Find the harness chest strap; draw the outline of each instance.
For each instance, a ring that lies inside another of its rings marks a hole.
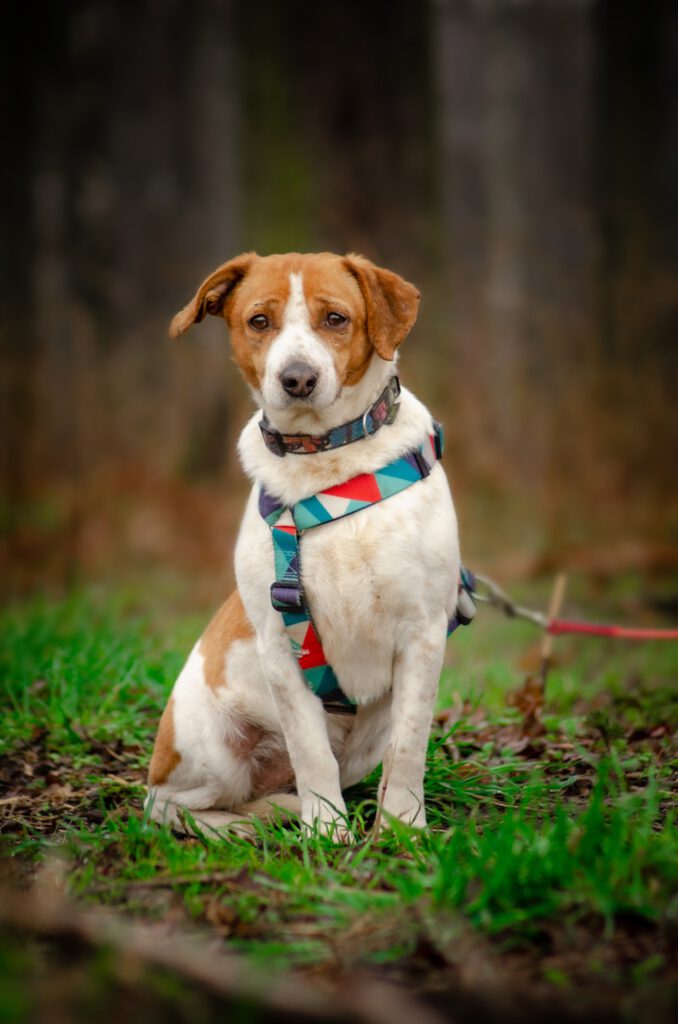
[[[261,488],[259,499],[259,512],[271,528],[274,552],[275,580],[271,587],[271,604],[281,614],[294,653],[310,689],[322,699],[327,710],[336,713],[355,713],[356,704],[342,692],[336,676],[324,653],[321,641],[304,597],[302,581],[300,540],[304,531],[352,514],[401,492],[429,475],[436,462],[442,457],[443,443],[442,428],[436,423],[434,433],[420,446],[372,474],[361,474],[344,483],[320,492],[289,507]],[[449,623],[448,636],[458,625],[470,622],[476,610],[470,595],[476,583],[468,570],[462,570],[459,605],[454,618]]]

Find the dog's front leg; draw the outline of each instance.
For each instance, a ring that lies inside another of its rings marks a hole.
[[[348,834],[345,824],[346,808],[341,792],[339,766],[330,746],[325,712],[321,700],[312,693],[304,680],[285,635],[272,631],[258,640],[258,650],[263,670],[268,681],[295,775],[298,793],[302,804],[302,820],[308,825],[316,825],[323,833],[332,833],[337,839],[347,840]]]
[[[379,789],[379,801],[383,812],[422,829],[426,824],[423,787],[426,754],[439,678],[443,660],[448,623],[443,615],[405,631],[394,661],[392,713],[390,741],[384,758],[382,777]],[[384,817],[382,826],[389,824]]]

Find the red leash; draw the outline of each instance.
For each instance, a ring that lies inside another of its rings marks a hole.
[[[598,624],[571,620],[554,619],[548,622],[545,630],[552,635],[576,634],[637,640],[678,640],[678,629],[672,628],[661,629],[657,628],[645,628]]]
[[[555,618],[546,616],[541,612],[519,605],[494,581],[483,575],[475,574],[473,596],[474,600],[491,604],[499,608],[509,617],[521,618],[531,622],[551,635],[574,634],[634,640],[678,640],[678,628],[653,628],[629,627]],[[486,594],[478,593],[477,582],[481,583],[487,590]]]

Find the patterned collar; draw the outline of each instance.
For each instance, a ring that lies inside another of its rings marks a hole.
[[[336,427],[323,434],[316,435],[302,434],[282,434],[274,429],[264,414],[259,424],[265,444],[269,451],[277,456],[284,457],[286,453],[301,454],[310,454],[338,448],[362,439],[373,437],[383,425],[393,423],[399,410],[397,399],[400,394],[400,385],[398,377],[394,375],[376,401],[367,409],[363,415],[349,422]]]

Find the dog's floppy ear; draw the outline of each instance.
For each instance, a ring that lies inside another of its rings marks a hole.
[[[418,290],[398,275],[388,270],[378,267],[366,258],[351,253],[344,258],[345,267],[356,277],[365,301],[367,318],[367,333],[381,359],[392,361],[396,350],[405,339],[416,319],[420,297]]]
[[[217,315],[222,312],[226,298],[239,281],[244,277],[257,257],[254,251],[240,255],[223,264],[210,274],[200,286],[193,298],[172,320],[169,331],[170,337],[175,338],[183,334],[195,323],[200,323],[207,313]]]

